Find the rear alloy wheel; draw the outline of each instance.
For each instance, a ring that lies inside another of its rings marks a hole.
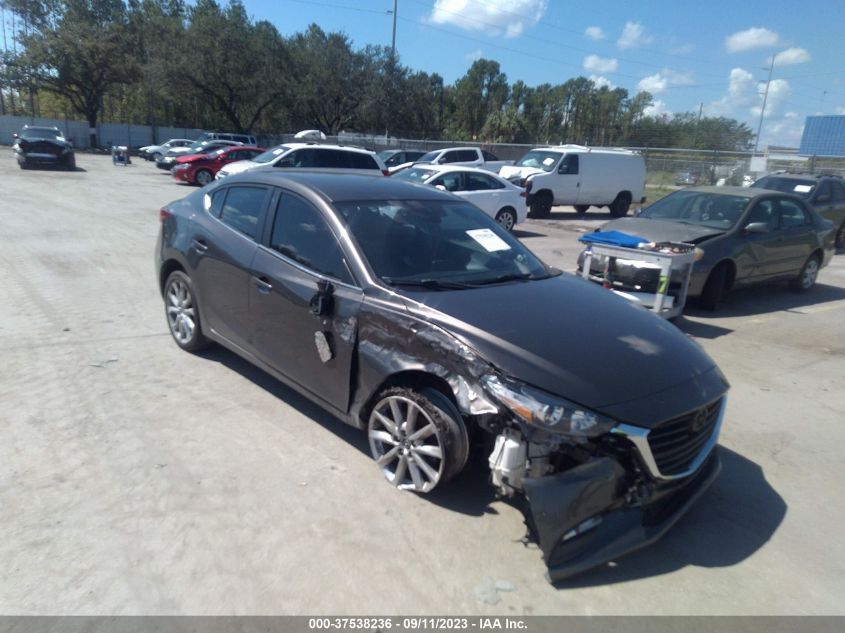
[[[629,195],[625,193],[619,193],[616,198],[609,207],[610,212],[613,217],[622,217],[628,214],[631,202],[631,199]]]
[[[498,212],[495,219],[498,224],[507,231],[512,231],[517,220],[515,211],[510,207],[505,207]]]
[[[845,221],[843,221],[838,230],[835,237],[835,247],[837,250],[845,248]]]
[[[800,293],[806,292],[814,286],[820,269],[819,256],[814,254],[810,256],[803,266],[799,275],[790,282],[790,288],[794,291]]]
[[[213,180],[213,174],[209,170],[205,169],[201,169],[196,172],[195,177],[196,184],[201,187],[206,185]]]
[[[164,293],[166,313],[169,329],[177,345],[185,351],[196,352],[207,346],[208,342],[202,333],[199,309],[192,286],[190,278],[182,271],[174,271],[167,279]]]
[[[577,213],[582,214],[586,213],[589,208],[590,205],[575,205],[574,208]]]
[[[712,311],[716,310],[721,300],[724,293],[727,280],[727,265],[719,265],[712,270],[706,281],[698,301],[700,307],[705,310]]]
[[[402,388],[391,388],[381,394],[369,417],[368,432],[371,454],[388,482],[400,489],[427,493],[460,472],[466,462],[468,441],[465,427],[453,404],[443,394],[433,389],[422,389],[418,391]]]
[[[549,217],[553,203],[553,197],[549,191],[537,193],[530,207],[530,214],[532,218],[545,218]]]

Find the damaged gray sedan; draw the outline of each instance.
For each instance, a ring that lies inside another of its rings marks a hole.
[[[427,494],[464,470],[471,452],[483,450],[490,467],[490,483],[504,496],[523,495],[528,499],[527,521],[536,536],[554,582],[653,542],[669,529],[714,480],[720,468],[716,444],[725,408],[727,381],[709,357],[674,326],[588,282],[547,267],[511,235],[471,204],[436,189],[385,178],[287,171],[283,173],[252,172],[219,181],[163,208],[156,258],[168,326],[178,347],[194,352],[213,340],[235,352],[367,434],[372,455],[385,480],[399,488]]]

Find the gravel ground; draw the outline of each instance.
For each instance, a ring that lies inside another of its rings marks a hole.
[[[799,297],[778,286],[735,293],[716,315],[691,311],[678,325],[707,349],[733,383],[722,436],[724,473],[700,502],[660,543],[554,588],[546,583],[539,549],[522,541],[525,526],[519,509],[494,498],[482,472],[466,472],[448,489],[427,498],[391,489],[371,462],[364,437],[232,354],[218,348],[198,357],[180,352],[168,336],[152,263],[160,206],[191,191],[148,162],[115,168],[108,157],[79,155],[77,172],[20,171],[5,149],[0,164],[0,265],[0,561],[0,614],[842,614],[845,583],[843,524],[845,417],[845,255],[839,254],[810,293]],[[598,210],[583,217],[559,209],[550,219],[522,224],[516,234],[549,263],[571,271],[578,251],[577,236],[609,218]]]

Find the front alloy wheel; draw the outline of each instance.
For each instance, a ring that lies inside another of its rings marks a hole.
[[[201,331],[198,306],[196,302],[190,279],[186,274],[180,271],[175,271],[169,276],[165,286],[165,302],[168,325],[172,336],[179,347],[187,351],[193,352],[198,351],[205,346],[207,342]]]
[[[463,468],[468,454],[468,439],[465,427],[453,404],[441,392],[431,389],[414,390],[399,388],[391,388],[381,394],[369,417],[368,434],[371,453],[387,481],[400,489],[426,493],[431,491],[439,484],[448,480]]]

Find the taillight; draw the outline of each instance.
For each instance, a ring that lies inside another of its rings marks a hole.
[[[528,196],[528,192],[524,190],[519,194],[519,195],[524,198],[527,198]]]
[[[163,223],[172,215],[171,211],[165,207],[164,207],[160,209],[160,222]]]
[[[381,171],[384,176],[390,176],[390,173],[388,169],[382,169]]]
[[[532,189],[533,183],[529,180],[524,183],[524,188],[525,186],[526,193],[530,193]]]

